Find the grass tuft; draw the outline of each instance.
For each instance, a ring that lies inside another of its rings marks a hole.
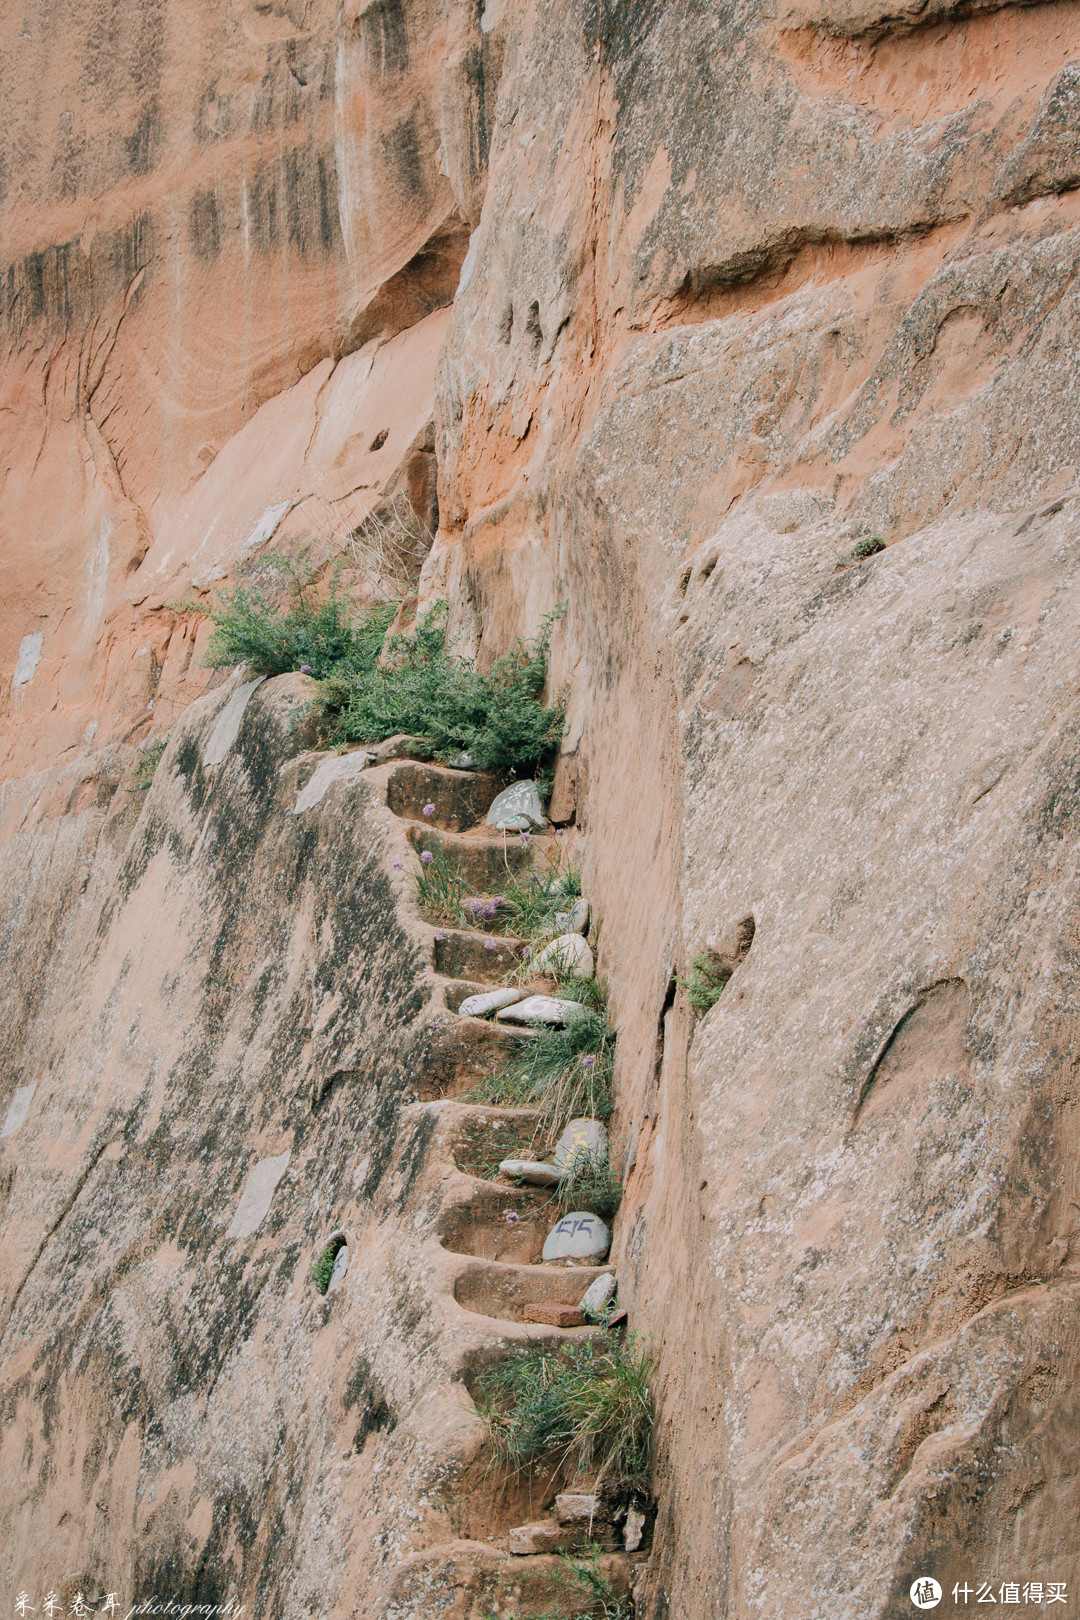
[[[615,1214],[621,1201],[622,1189],[620,1180],[613,1170],[607,1147],[595,1153],[583,1147],[572,1154],[566,1172],[557,1190],[558,1205],[564,1214],[571,1210],[592,1212],[608,1222]]]
[[[540,1344],[485,1369],[478,1381],[478,1408],[487,1427],[495,1461],[521,1472],[543,1457],[554,1457],[593,1479],[595,1490],[613,1494],[641,1489],[648,1473],[653,1407],[649,1386],[654,1361],[632,1336],[623,1344],[616,1333],[608,1330],[599,1337],[553,1348]]]
[[[466,1100],[538,1109],[540,1127],[547,1128],[572,1117],[609,1118],[613,1110],[612,1088],[615,1036],[604,1011],[587,1008],[563,1029],[534,1023],[534,1035],[498,1075],[486,1078],[467,1094]]]

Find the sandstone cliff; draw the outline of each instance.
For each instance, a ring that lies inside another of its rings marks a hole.
[[[566,1274],[533,1272],[536,1221],[469,1156],[478,1110],[460,1099],[499,1032],[453,1026],[446,955],[416,908],[410,865],[417,817],[398,764],[333,763],[303,724],[310,683],[209,672],[206,623],[183,606],[302,550],[364,600],[392,586],[364,519],[409,501],[420,607],[446,597],[460,649],[486,663],[563,601],[550,678],[570,706],[554,791],[586,881],[618,1038],[614,1132],[628,1169],[613,1245],[620,1299],[657,1354],[653,1546],[624,1578],[648,1620],[906,1616],[915,1575],[953,1583],[1078,1582],[1076,848],[1080,714],[1080,417],[1073,397],[1079,322],[1080,16],[1074,4],[661,3],[519,6],[390,0],[16,0],[0,23],[2,253],[3,1042],[0,1270],[4,1295],[0,1501],[6,1591],[243,1601],[253,1615],[538,1615],[556,1599],[550,1559],[507,1556],[504,1535],[544,1501],[548,1482],[492,1474],[470,1384],[486,1357],[545,1333],[520,1319],[525,1286],[570,1303]],[[697,1015],[679,982],[708,951],[731,977],[713,1010]],[[348,1239],[346,1284],[322,1299],[309,1263],[335,1234]],[[148,793],[128,792],[136,744],[170,737]],[[446,836],[465,824],[451,779],[432,774]]]

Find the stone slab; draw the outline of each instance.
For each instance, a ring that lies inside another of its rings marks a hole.
[[[356,775],[372,763],[372,755],[364,749],[347,754],[334,756],[321,762],[298,795],[296,802],[291,811],[292,815],[299,815],[318,804],[334,781]]]
[[[498,1012],[499,1021],[527,1024],[534,1021],[563,1027],[573,1019],[582,1016],[585,1009],[578,1003],[563,999],[536,995]]]
[[[555,924],[561,934],[568,933],[586,934],[590,919],[590,908],[588,900],[581,896],[567,912],[555,912]]]
[[[521,1556],[552,1553],[573,1546],[576,1531],[562,1526],[551,1520],[511,1528],[508,1538],[509,1551],[512,1555]]]
[[[592,1493],[564,1492],[557,1495],[551,1511],[557,1522],[565,1526],[587,1526],[595,1521],[610,1522],[612,1509],[599,1497]]]
[[[33,1081],[16,1089],[9,1105],[0,1134],[0,1140],[9,1137],[23,1124],[37,1088],[37,1082]],[[555,1171],[556,1182],[559,1178],[559,1173]]]
[[[292,1150],[285,1150],[282,1154],[260,1161],[250,1171],[226,1236],[233,1239],[244,1239],[254,1233],[268,1212],[276,1189],[288,1166]]]
[[[554,1226],[543,1246],[542,1259],[544,1263],[564,1261],[581,1262],[602,1260],[610,1249],[611,1235],[605,1223],[592,1213],[574,1210],[562,1217]]]
[[[537,1303],[524,1306],[523,1320],[530,1322],[566,1329],[585,1325],[586,1320],[581,1310],[576,1307],[549,1303]]]
[[[231,695],[218,716],[203,751],[203,765],[208,768],[220,764],[236,741],[245,710],[255,691],[266,677],[260,676],[241,685]]]
[[[554,1165],[541,1162],[516,1159],[509,1159],[501,1162],[499,1168],[501,1173],[523,1180],[529,1184],[544,1187],[557,1186],[562,1179],[562,1172]]]
[[[458,1006],[458,1011],[461,1016],[474,1017],[481,1017],[505,1007],[512,1005],[524,999],[524,992],[508,987],[468,997]]]

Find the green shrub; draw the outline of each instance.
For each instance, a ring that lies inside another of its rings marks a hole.
[[[521,1042],[519,1052],[500,1073],[481,1081],[468,1095],[468,1100],[511,1106],[537,1108],[542,1127],[573,1117],[609,1118],[613,1110],[612,1088],[615,1036],[604,1011],[586,1008],[563,1029],[535,1023],[533,1037]]]
[[[557,1190],[557,1198],[561,1211],[589,1211],[609,1221],[618,1209],[622,1194],[621,1182],[611,1166],[608,1148],[594,1153],[587,1149],[580,1149],[572,1154],[562,1181]]]
[[[218,607],[207,612],[216,629],[207,650],[207,662],[213,667],[246,664],[256,673],[273,676],[307,667],[316,679],[325,680],[337,671],[346,670],[351,677],[374,668],[397,606],[394,602],[378,603],[357,623],[351,621],[344,601],[333,584],[326,600],[311,600],[303,576],[294,572],[294,600],[285,611],[267,601],[258,587],[241,586],[220,596]]]
[[[691,1005],[698,1011],[709,1011],[719,999],[730,974],[724,973],[711,953],[702,953],[692,957],[690,978],[685,979],[678,977],[676,981],[679,987],[686,990]]]
[[[159,764],[168,742],[168,733],[146,743],[139,750],[138,757],[132,770],[126,790],[130,793],[146,792],[150,787]]]
[[[327,1293],[338,1251],[344,1246],[346,1241],[344,1237],[338,1236],[331,1240],[322,1250],[311,1268],[311,1274],[318,1292],[323,1296]]]
[[[546,616],[533,643],[519,641],[485,673],[452,658],[446,631],[447,603],[439,602],[418,623],[413,634],[390,637],[380,666],[350,671],[343,666],[323,686],[331,742],[376,742],[401,732],[423,738],[443,757],[465,749],[483,768],[532,769],[557,749],[565,726],[565,697],[551,706],[541,703],[552,631],[560,610]]]
[[[541,1458],[554,1456],[595,1480],[594,1489],[615,1493],[641,1487],[648,1472],[653,1406],[648,1384],[653,1367],[652,1358],[631,1338],[623,1345],[614,1331],[599,1337],[553,1348],[542,1344],[485,1369],[478,1380],[478,1408],[487,1427],[496,1462],[522,1471]]]
[[[855,560],[862,560],[874,555],[886,549],[884,540],[878,536],[863,538],[853,546],[850,553],[850,557]]]

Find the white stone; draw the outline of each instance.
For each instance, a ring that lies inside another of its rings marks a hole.
[[[594,958],[590,946],[580,933],[569,932],[556,937],[541,950],[530,965],[539,973],[552,971],[567,974],[573,973],[584,979],[592,978],[594,971]]]
[[[350,1259],[348,1245],[344,1244],[338,1249],[327,1288],[328,1293],[332,1292],[341,1285],[349,1267]]]
[[[596,1317],[603,1313],[616,1292],[616,1280],[613,1273],[608,1272],[594,1279],[582,1297],[579,1307],[584,1314]]]
[[[465,750],[449,759],[446,764],[450,768],[467,771],[475,771],[480,768],[476,759]]]
[[[357,774],[371,763],[371,755],[365,751],[360,751],[333,757],[322,761],[298,796],[292,814],[299,815],[320,802],[333,781]]]
[[[534,781],[526,779],[512,784],[496,796],[489,809],[485,824],[496,826],[504,825],[508,827],[519,818],[527,818],[524,825],[531,823],[542,827],[544,819],[538,791]]]
[[[555,1165],[517,1159],[508,1159],[500,1163],[499,1169],[501,1173],[523,1180],[529,1184],[540,1186],[557,1186],[562,1178],[562,1173]]]
[[[266,677],[260,676],[239,686],[223,707],[203,751],[203,763],[207,768],[220,764],[236,740],[247,705],[255,691]]]
[[[36,632],[23,637],[20,642],[12,684],[13,692],[32,681],[39,662],[43,646],[44,632]]]
[[[553,1025],[562,1026],[583,1015],[585,1010],[580,1003],[562,999],[535,995],[501,1010],[497,1015],[499,1021],[527,1024],[534,1021]]]
[[[627,1513],[624,1530],[624,1545],[628,1552],[636,1551],[640,1546],[645,1523],[645,1514],[634,1508],[630,1508]]]
[[[470,1017],[482,1017],[489,1013],[514,1004],[524,999],[524,992],[510,987],[468,997],[460,1004],[458,1011],[461,1016]]]
[[[587,900],[583,897],[577,899],[569,912],[557,912],[554,919],[556,927],[561,934],[573,933],[582,934],[587,933],[590,919],[590,908]]]
[[[609,1137],[606,1127],[598,1120],[587,1118],[576,1118],[568,1123],[557,1143],[554,1155],[554,1163],[562,1170],[566,1170],[576,1154],[587,1154],[595,1158],[607,1154],[609,1149]]]
[[[575,1210],[563,1216],[555,1225],[544,1244],[542,1252],[542,1262],[549,1262],[567,1259],[583,1261],[596,1259],[601,1261],[609,1250],[611,1239],[609,1229],[595,1214]]]
[[[249,1173],[236,1210],[226,1236],[235,1239],[244,1239],[254,1233],[268,1212],[276,1189],[288,1166],[291,1156],[291,1149],[281,1154],[258,1162]]]
[[[8,1108],[3,1127],[0,1131],[0,1139],[9,1137],[23,1124],[37,1088],[37,1082],[33,1081],[16,1089]]]

